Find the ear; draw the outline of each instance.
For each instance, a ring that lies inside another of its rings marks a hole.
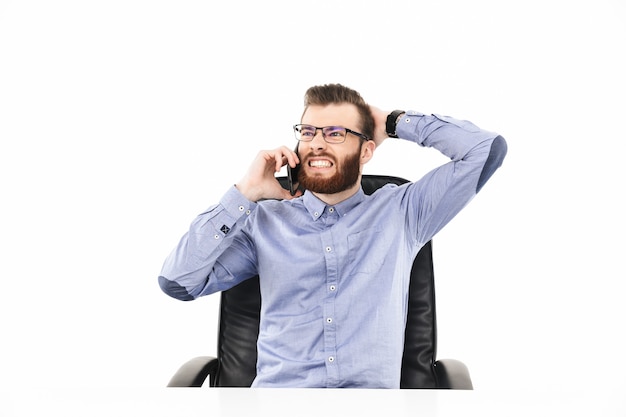
[[[372,159],[376,146],[375,142],[372,140],[367,140],[362,144],[361,151],[361,165],[363,165],[370,161]]]

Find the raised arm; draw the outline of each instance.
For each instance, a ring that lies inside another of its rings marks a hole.
[[[470,122],[436,114],[426,114],[410,110],[402,113],[396,118],[394,113],[393,121],[398,123],[391,127],[398,139],[389,139],[387,119],[390,112],[371,107],[376,125],[375,139],[378,145],[386,140],[408,140],[421,146],[435,148],[448,157],[451,161],[429,172],[407,188],[407,197],[405,201],[408,219],[407,223],[420,245],[427,242],[468,204],[501,165],[507,152],[507,145],[505,139],[497,133],[482,129]]]
[[[281,187],[274,174],[287,164],[294,166],[299,162],[297,155],[285,146],[276,149],[260,151],[244,176],[235,186],[230,188],[218,203],[196,217],[177,245],[165,260],[158,278],[160,287],[167,294],[180,300],[191,300],[204,295],[230,288],[242,280],[256,274],[255,250],[242,229],[245,219],[256,209],[256,202],[265,199],[289,199],[297,197],[300,193],[293,196]]]

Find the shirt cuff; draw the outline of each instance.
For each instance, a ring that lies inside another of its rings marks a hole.
[[[220,201],[220,205],[227,211],[232,218],[237,219],[244,215],[249,215],[256,207],[257,203],[250,201],[233,185],[224,195]]]
[[[423,146],[420,140],[418,132],[418,124],[426,114],[411,110],[407,110],[398,121],[396,125],[396,135],[401,139],[409,140]]]

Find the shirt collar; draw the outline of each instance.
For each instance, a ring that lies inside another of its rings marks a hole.
[[[334,207],[339,217],[342,217],[364,200],[366,196],[361,186],[354,195],[343,201],[333,206],[329,206],[318,198],[311,192],[307,190],[302,197],[303,203],[306,209],[314,221],[320,218],[321,216],[328,207]]]

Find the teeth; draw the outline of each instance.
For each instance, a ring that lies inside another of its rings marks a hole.
[[[310,166],[315,167],[322,167],[320,168],[330,167],[331,165],[332,164],[328,161],[327,161],[315,160],[317,161],[312,161],[310,162]]]

